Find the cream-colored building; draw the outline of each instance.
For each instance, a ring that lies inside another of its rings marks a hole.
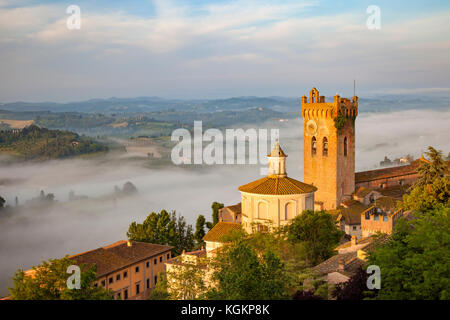
[[[305,210],[314,210],[314,193],[317,189],[316,187],[288,177],[286,171],[286,155],[276,141],[273,151],[268,155],[269,163],[269,169],[268,176],[239,187],[241,194],[242,226],[247,233],[251,233],[255,230],[268,230],[288,224],[292,219],[299,215]]]

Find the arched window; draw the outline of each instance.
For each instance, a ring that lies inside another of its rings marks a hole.
[[[347,145],[348,145],[347,141],[347,137],[344,137],[344,156],[347,156]]]
[[[312,138],[311,148],[311,152],[312,156],[316,155],[317,147],[317,142],[315,137]]]
[[[285,206],[285,220],[290,220],[294,218],[295,216],[295,204],[292,202],[288,202]]]
[[[268,208],[267,203],[266,203],[262,201],[258,203],[258,218],[261,219],[268,219]]]
[[[324,137],[323,140],[323,156],[328,156],[328,141],[326,137]]]

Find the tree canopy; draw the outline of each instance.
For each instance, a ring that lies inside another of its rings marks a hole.
[[[205,229],[206,220],[204,216],[203,215],[199,215],[196,222],[196,229],[194,235],[194,237],[197,242],[197,246],[200,246],[198,245],[203,244],[203,238],[205,235]]]
[[[9,130],[4,131],[0,131],[0,150],[5,150],[22,156],[28,159],[50,159],[61,158],[84,154],[99,152],[107,152],[109,148],[97,142],[92,139],[85,136],[80,136],[76,133],[68,131],[52,130],[45,128],[41,128],[35,125],[31,125],[16,133]]]
[[[294,218],[291,224],[287,226],[288,239],[294,243],[300,243],[305,247],[308,261],[311,265],[315,265],[327,259],[333,255],[333,250],[339,242],[344,234],[344,232],[338,229],[331,215],[324,211],[318,211],[306,210],[300,215]]]
[[[438,178],[442,178],[447,168],[446,164],[442,157],[442,151],[436,149],[429,145],[427,153],[425,152],[428,158],[423,161],[421,161],[417,170],[419,174],[418,180],[413,184],[413,188],[421,186],[425,186],[431,184]]]
[[[13,277],[13,287],[9,288],[11,300],[108,300],[113,298],[112,293],[99,286],[93,286],[96,279],[96,265],[89,266],[83,265],[79,266],[81,270],[81,289],[69,289],[67,286],[67,279],[71,276],[67,272],[68,267],[75,264],[75,262],[66,257],[61,259],[55,259],[47,261],[43,261],[41,265],[33,267],[34,275],[26,275],[23,270],[18,270]]]
[[[396,226],[390,241],[369,255],[369,264],[379,266],[381,271],[381,287],[376,299],[450,299],[450,219],[450,208],[441,207],[421,213],[416,213],[415,219],[408,221],[401,219]]]
[[[158,213],[153,212],[140,224],[136,222],[132,222],[128,229],[127,236],[130,240],[152,243],[169,245],[174,247],[173,252],[180,255],[183,250],[189,251],[193,249],[194,245],[194,238],[192,226],[187,224],[184,217],[176,215],[175,211],[169,214],[166,210],[162,210]]]
[[[207,222],[206,224],[209,230],[211,230],[219,221],[219,210],[224,207],[224,204],[222,203],[217,202],[213,202],[211,206],[212,212],[212,222]]]
[[[420,185],[414,188],[410,193],[403,196],[403,203],[400,205],[406,210],[410,210],[424,212],[440,206],[450,207],[450,179],[446,177],[438,177],[428,185]]]
[[[283,263],[280,259],[272,250],[268,249],[260,255],[249,243],[239,239],[238,241],[223,248],[217,256],[213,263],[214,271],[213,279],[217,282],[217,286],[210,290],[207,294],[207,298],[211,299],[230,300],[240,300],[244,299],[253,300],[283,299],[288,297],[289,282]]]

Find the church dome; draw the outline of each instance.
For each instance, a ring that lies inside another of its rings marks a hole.
[[[249,183],[245,185],[240,186],[238,190],[242,192],[257,194],[270,195],[279,195],[302,194],[314,192],[318,189],[316,187],[299,181],[288,177],[280,177],[276,175],[272,175],[263,178]]]
[[[276,140],[272,152],[268,155],[269,161],[269,172],[268,176],[239,187],[239,191],[248,193],[266,195],[295,195],[315,192],[317,189],[315,186],[307,184],[291,178],[287,177],[285,161],[287,156],[279,145],[278,140]]]

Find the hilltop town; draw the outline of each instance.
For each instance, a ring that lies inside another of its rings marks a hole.
[[[202,215],[197,221],[195,232],[179,217],[164,211],[150,214],[142,224],[132,223],[127,234],[129,240],[121,240],[106,246],[62,258],[26,271],[17,271],[10,299],[44,298],[46,294],[36,291],[34,296],[16,285],[24,282],[33,285],[46,278],[56,265],[67,267],[72,264],[89,268],[81,274],[92,279],[86,285],[91,298],[106,299],[284,299],[288,297],[301,300],[316,299],[375,298],[380,289],[378,280],[373,281],[372,296],[363,294],[364,289],[349,292],[350,284],[365,285],[369,275],[365,270],[368,266],[383,262],[383,253],[398,240],[399,232],[410,232],[414,237],[414,231],[405,231],[405,226],[426,222],[431,212],[439,224],[442,218],[448,223],[449,197],[449,161],[444,161],[439,153],[431,147],[427,155],[402,165],[369,171],[355,172],[355,125],[358,114],[358,98],[355,94],[350,100],[336,95],[330,103],[313,87],[308,96],[301,97],[301,116],[304,122],[304,152],[303,156],[304,182],[288,176],[286,163],[289,155],[283,150],[281,141],[276,141],[268,156],[268,175],[238,187],[242,201],[236,204],[213,203],[213,221],[208,223]],[[449,299],[445,286],[446,277],[442,277],[441,282],[431,285],[437,297]],[[53,298],[77,298],[72,292],[61,289]],[[381,290],[378,297],[389,297]],[[438,246],[449,245],[444,240]],[[391,279],[384,278],[388,286]],[[443,232],[449,232],[444,225]]]

